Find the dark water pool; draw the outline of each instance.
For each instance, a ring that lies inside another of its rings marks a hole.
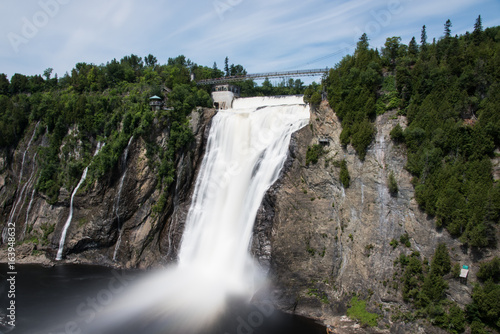
[[[10,285],[8,281],[8,269],[6,264],[0,264],[0,334],[10,333],[15,334],[118,334],[185,334],[169,328],[168,320],[160,322],[155,320],[149,321],[143,318],[139,320],[131,318],[118,328],[98,332],[94,329],[87,329],[83,324],[92,324],[92,320],[102,312],[101,303],[105,303],[126,289],[128,282],[147,274],[143,272],[119,271],[104,267],[80,265],[60,265],[48,268],[37,265],[17,265],[15,279],[15,298],[9,298]],[[307,319],[283,313],[267,305],[244,305],[234,302],[214,326],[202,330],[199,334],[308,334],[325,333],[325,328]],[[8,315],[11,311],[7,309],[11,300],[15,300],[15,328],[10,328]]]

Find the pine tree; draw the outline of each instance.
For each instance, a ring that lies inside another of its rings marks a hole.
[[[412,56],[413,56],[417,55],[418,51],[418,45],[417,45],[415,37],[412,37],[412,38],[409,44],[408,49],[408,53]]]
[[[357,44],[357,50],[358,52],[362,50],[368,50],[369,44],[369,40],[366,33],[363,33],[359,40]]]
[[[427,40],[426,27],[427,26],[423,25],[421,33],[421,46],[423,47],[427,44]]]
[[[472,38],[473,38],[475,44],[478,45],[480,44],[483,38],[483,30],[481,16],[479,15],[474,25],[474,30],[472,34]]]
[[[480,14],[476,20],[474,27],[474,33],[481,33],[483,30],[481,16]]]
[[[216,63],[215,61],[212,67],[212,78],[217,78],[219,73],[219,70]]]
[[[444,33],[445,31],[445,37],[448,38],[451,36],[451,30],[452,24],[450,20],[451,19],[448,19],[445,24],[445,28]]]
[[[226,77],[227,76],[229,76],[229,69],[228,58],[226,55],[225,62],[225,66],[224,68]]]

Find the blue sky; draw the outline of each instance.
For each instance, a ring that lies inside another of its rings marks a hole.
[[[500,25],[500,0],[334,0],[188,0],[184,1],[134,0],[0,0],[0,73],[6,73],[10,77],[15,73],[30,75],[43,73],[46,68],[52,67],[59,76],[72,69],[77,62],[100,64],[132,54],[144,56],[150,53],[156,56],[160,63],[166,63],[167,59],[181,54],[201,65],[212,66],[215,60],[222,69],[225,56],[229,57],[230,63],[241,64],[251,73],[271,71],[332,67],[347,53],[352,53],[352,48],[362,33],[366,31],[372,47],[381,47],[388,36],[400,36],[406,45],[413,35],[419,40],[422,25],[426,24],[428,40],[442,36],[444,23],[448,18],[453,22],[452,35],[472,31],[477,15],[481,15],[484,27]]]

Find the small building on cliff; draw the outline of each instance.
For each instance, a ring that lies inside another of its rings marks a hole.
[[[228,109],[232,108],[232,103],[234,99],[240,96],[240,88],[236,86],[228,84],[221,84],[219,85],[215,85],[212,90],[212,98],[214,102],[214,108],[219,109]]]
[[[155,95],[155,96],[150,97],[150,101],[149,104],[151,107],[153,111],[158,111],[162,108],[164,104],[162,98],[159,98],[161,97]]]

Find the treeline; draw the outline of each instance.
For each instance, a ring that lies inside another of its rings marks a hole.
[[[13,150],[31,124],[37,123],[35,139],[44,134],[48,137],[48,146],[39,148],[37,162],[40,171],[37,184],[37,190],[46,195],[50,203],[57,202],[60,188],[72,189],[78,181],[84,168],[90,162],[96,143],[100,141],[107,143],[89,168],[88,184],[100,178],[117,166],[120,157],[131,136],[141,137],[147,142],[149,162],[158,170],[159,187],[166,191],[173,180],[175,161],[177,154],[190,143],[193,137],[187,116],[196,106],[211,107],[212,103],[208,87],[198,87],[191,79],[191,73],[196,73],[198,78],[210,78],[220,75],[211,68],[199,66],[182,56],[168,59],[167,64],[159,65],[155,57],[149,55],[143,59],[134,55],[124,57],[119,61],[113,60],[105,65],[78,63],[72,71],[61,78],[51,78],[51,68],[45,71],[44,76],[29,77],[17,74],[8,81],[5,75],[0,75],[0,149],[5,150],[10,163]],[[152,124],[155,119],[169,131],[168,144],[161,149],[155,144]],[[149,98],[154,94],[166,99],[167,109],[153,112],[149,106]]]

